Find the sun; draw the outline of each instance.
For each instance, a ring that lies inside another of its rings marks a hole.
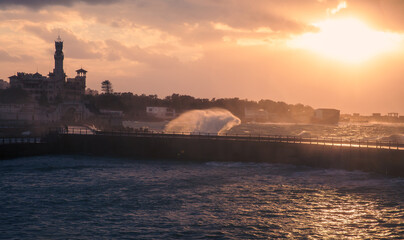
[[[372,58],[380,54],[396,50],[403,39],[403,35],[398,34],[374,30],[358,19],[350,18],[345,19],[332,19],[313,24],[320,31],[313,33],[307,33],[296,37],[288,42],[288,47],[306,49],[312,51],[330,58],[350,63],[359,63]]]

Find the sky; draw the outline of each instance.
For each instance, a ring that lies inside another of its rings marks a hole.
[[[398,112],[404,115],[404,0],[257,0],[251,1],[239,0],[0,0],[0,78],[5,80],[18,72],[39,72],[45,75],[53,70],[54,42],[59,33],[64,42],[64,68],[69,77],[75,77],[75,71],[81,67],[87,70],[87,87],[100,91],[102,80],[111,80],[115,92],[132,92],[136,94],[157,94],[160,98],[176,93],[205,98],[235,97],[253,100],[268,99],[296,104],[300,103],[317,108],[338,108],[344,113]]]

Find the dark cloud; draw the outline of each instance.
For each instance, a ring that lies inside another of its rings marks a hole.
[[[0,8],[3,7],[19,6],[23,6],[31,8],[41,8],[47,6],[55,5],[66,6],[71,6],[76,3],[83,2],[89,4],[109,4],[114,3],[120,1],[118,0],[0,0]]]
[[[43,8],[49,6],[62,6],[71,7],[78,3],[84,3],[92,7],[82,11],[82,16],[92,15],[101,22],[110,24],[119,27],[119,19],[126,19],[135,23],[163,29],[168,32],[177,33],[179,26],[184,23],[198,23],[203,24],[211,21],[224,23],[234,28],[251,29],[262,27],[266,27],[287,33],[297,34],[312,30],[309,25],[309,19],[325,17],[327,10],[335,8],[341,0],[256,0],[252,1],[238,0],[0,0],[0,8],[9,8],[17,6],[23,6],[34,9]],[[390,30],[404,30],[404,0],[345,0],[348,4],[348,9],[342,9],[338,14],[342,15],[359,16],[379,27]],[[111,5],[105,13],[105,9],[95,8],[95,6]]]
[[[279,31],[291,33],[301,33],[307,31],[311,31],[312,27],[306,22],[292,15],[287,15],[277,11],[277,6],[285,4],[278,1],[258,0],[251,1],[233,0],[220,1],[216,0],[135,0],[133,1],[127,1],[121,5],[116,5],[110,8],[109,14],[102,14],[99,8],[86,9],[86,14],[93,16],[100,22],[110,24],[117,26],[118,21],[123,18],[136,24],[149,26],[169,33],[173,35],[180,35],[184,34],[184,24],[198,24],[203,27],[208,25],[213,22],[219,22],[238,29],[249,30],[265,27],[270,28],[275,31]],[[311,5],[309,4],[301,4],[302,1],[292,0],[285,0],[281,2],[288,2],[296,8],[300,7],[304,11]],[[197,28],[193,33],[187,33],[191,39],[193,34],[200,35]],[[319,5],[317,0],[308,1],[313,5]],[[207,29],[201,29],[203,32]]]
[[[82,18],[95,18],[100,23],[116,27],[127,26],[131,24],[135,27],[138,25],[146,26],[160,30],[169,34],[177,36],[185,40],[190,40],[196,43],[205,41],[220,40],[224,34],[212,31],[211,22],[217,22],[225,24],[233,28],[245,30],[252,30],[263,27],[268,28],[280,33],[280,35],[289,34],[298,34],[304,32],[313,30],[308,22],[292,14],[284,14],[283,9],[288,9],[293,8],[303,12],[313,7],[325,6],[327,4],[321,4],[316,0],[303,1],[299,0],[285,0],[281,1],[269,0],[254,0],[253,2],[241,0],[198,0],[120,0],[116,1],[112,0],[0,0],[0,7],[26,6],[35,9],[58,5],[61,6],[72,7],[76,3],[87,3],[79,8],[74,8],[75,11],[79,12]],[[183,24],[198,24],[198,27],[191,30]],[[39,18],[42,19],[53,13],[51,10],[47,15],[42,14]],[[38,21],[36,17],[30,17],[28,13],[27,18]],[[6,16],[12,19],[18,16]],[[105,7],[104,4],[112,4],[112,5]],[[320,10],[325,13],[324,9]]]

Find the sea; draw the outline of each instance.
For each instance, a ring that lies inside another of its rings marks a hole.
[[[122,159],[82,156],[40,156],[0,161],[0,239],[280,239],[402,239],[404,235],[404,179],[389,177],[368,173],[260,163],[180,162],[169,160]]]
[[[0,161],[0,239],[404,239],[404,179],[362,172],[265,163],[215,162],[208,159],[204,162],[190,162],[165,159],[152,160],[135,158],[117,158],[69,155],[59,156],[48,155]],[[254,124],[250,126],[242,124],[230,130],[240,132],[275,131],[288,133],[306,131],[314,135],[322,133],[345,135],[341,133],[341,129],[352,128],[346,134],[356,130],[358,137],[383,137],[404,134],[403,125],[349,126],[323,126],[311,127],[304,125]]]
[[[234,126],[230,129],[226,130],[221,134],[229,134],[261,136],[269,135],[276,136],[298,136],[306,138],[323,138],[339,140],[388,141],[396,143],[404,144],[404,123],[384,123],[380,122],[358,123],[340,123],[335,125],[329,124],[310,124],[288,123],[252,123],[244,123]],[[199,120],[195,125],[194,133],[217,133],[218,122],[222,124],[220,127],[225,127],[229,120],[225,118],[225,121],[209,116]],[[129,121],[125,121],[123,126],[130,128],[138,129],[143,128],[155,132],[164,132],[169,122],[151,122]]]

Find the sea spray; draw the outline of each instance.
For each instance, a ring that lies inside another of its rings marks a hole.
[[[395,134],[385,137],[380,138],[377,140],[382,141],[396,143],[400,144],[404,144],[404,134]]]
[[[198,133],[205,134],[216,134],[220,135],[241,123],[241,120],[235,116],[227,110],[218,108],[212,108],[214,109],[196,110],[192,110],[184,113],[177,118],[168,123],[165,128],[165,132],[171,133],[172,132],[192,134]]]
[[[309,138],[313,137],[313,136],[310,131],[306,131],[304,130],[300,132],[297,136],[303,138]]]

